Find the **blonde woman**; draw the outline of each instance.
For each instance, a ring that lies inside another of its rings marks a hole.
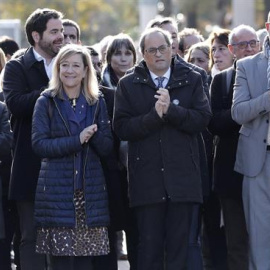
[[[109,250],[107,227],[109,223],[109,216],[106,185],[100,161],[100,157],[108,155],[112,148],[112,136],[106,108],[104,101],[99,95],[98,84],[90,55],[85,47],[78,45],[67,45],[60,50],[54,63],[53,74],[48,89],[41,94],[36,103],[33,116],[32,139],[32,145],[35,152],[42,160],[36,193],[35,208],[35,217],[38,229],[36,249],[38,253],[52,254],[52,270],[68,269],[85,270],[92,269],[92,256],[108,254]]]

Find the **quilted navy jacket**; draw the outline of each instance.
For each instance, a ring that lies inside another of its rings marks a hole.
[[[75,227],[75,212],[73,199],[76,170],[74,167],[76,157],[80,151],[83,151],[84,158],[83,169],[83,186],[85,198],[86,219],[87,225],[91,227],[102,226],[107,226],[109,223],[109,218],[107,194],[106,186],[102,169],[100,162],[100,157],[108,155],[112,149],[112,136],[105,103],[101,96],[93,108],[89,105],[87,109],[88,116],[86,126],[91,125],[90,119],[97,124],[98,130],[88,143],[81,145],[79,135],[71,135],[68,121],[65,113],[61,112],[59,104],[62,100],[51,96],[51,92],[45,90],[37,101],[34,110],[32,128],[32,145],[35,153],[42,158],[41,167],[37,186],[35,202],[35,216],[38,227]]]

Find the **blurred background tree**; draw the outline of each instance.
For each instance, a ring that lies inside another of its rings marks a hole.
[[[0,19],[20,19],[22,27],[22,46],[26,47],[28,45],[23,32],[23,26],[28,15],[37,8],[42,7],[53,8],[63,12],[66,18],[73,19],[80,25],[82,33],[82,42],[86,45],[91,45],[99,41],[107,35],[113,35],[122,32],[130,34],[134,40],[137,40],[140,34],[139,15],[139,4],[142,2],[151,3],[159,16],[173,16],[179,21],[179,30],[185,27],[197,27],[206,38],[213,27],[217,26],[230,28],[233,14],[231,8],[233,0],[171,0],[38,0],[34,1],[28,0],[0,0]],[[258,28],[264,27],[264,23],[270,8],[270,0],[255,0],[256,24]],[[149,15],[149,20],[154,19]]]
[[[137,37],[136,29],[138,31],[137,23],[138,21],[138,17],[137,0],[38,0],[34,1],[20,0],[0,0],[0,19],[20,19],[22,23],[22,29],[27,18],[31,12],[38,8],[53,8],[62,12],[63,12],[64,16],[75,21],[80,25],[82,34],[81,38],[84,44],[93,44],[97,42],[107,35],[111,34],[113,35],[123,31],[130,34],[133,38]],[[22,44],[27,47],[27,42],[23,33],[22,36]]]

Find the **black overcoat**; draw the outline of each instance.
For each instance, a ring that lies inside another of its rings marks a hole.
[[[241,199],[242,197],[242,175],[234,171],[234,167],[238,140],[240,127],[232,118],[231,111],[235,73],[235,69],[232,67],[214,76],[210,89],[211,89],[211,104],[213,115],[209,125],[209,129],[213,135],[217,137],[215,144],[215,151],[213,163],[213,175],[214,189],[219,196],[228,198]],[[229,74],[229,69],[232,74],[228,87],[226,76],[223,74]]]
[[[16,59],[10,60],[6,65],[3,80],[3,90],[7,106],[11,114],[11,126],[14,134],[13,155],[13,162],[10,183],[10,191],[9,195],[11,200],[23,200],[34,201],[37,181],[40,168],[40,159],[33,151],[31,143],[32,116],[35,103],[40,94],[48,84],[49,80],[44,67],[43,61],[40,62],[36,60],[33,53],[33,49],[31,46],[25,53],[25,54]]]
[[[3,182],[3,175],[2,171],[3,169],[2,164],[2,160],[6,158],[10,153],[12,141],[12,134],[10,129],[9,118],[8,112],[6,106],[3,102],[0,102],[0,239],[3,239],[5,236],[5,224],[4,219],[3,206],[2,202],[3,202],[2,198],[3,194],[2,186]]]
[[[115,106],[113,124],[114,130],[121,140],[128,140],[128,172],[130,203],[132,207],[165,201],[167,197],[176,202],[202,202],[202,196],[199,154],[197,137],[198,133],[205,129],[209,122],[211,116],[211,112],[208,100],[203,90],[200,74],[181,64],[172,60],[171,75],[166,87],[169,91],[171,102],[167,114],[163,119],[159,117],[154,107],[156,100],[156,87],[143,60],[131,73],[122,78],[119,82],[115,98]]]

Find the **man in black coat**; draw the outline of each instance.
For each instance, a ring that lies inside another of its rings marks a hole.
[[[2,199],[3,199],[2,187],[3,181],[2,176],[3,178],[3,172],[2,174],[3,169],[1,166],[2,160],[7,157],[10,153],[12,142],[12,134],[10,129],[9,118],[8,112],[6,106],[3,102],[0,101],[0,153],[0,241],[6,237],[5,232],[5,222],[3,210],[3,203]]]
[[[228,269],[233,270],[239,269],[248,270],[248,238],[243,207],[242,194],[242,184],[243,176],[234,171],[234,167],[240,127],[232,118],[231,111],[236,70],[235,71],[236,61],[233,66],[216,75],[213,79],[211,86],[211,104],[213,113],[213,117],[210,123],[209,128],[212,133],[216,138],[217,143],[216,146],[213,167],[214,190],[217,194],[220,200],[224,221],[227,247],[228,253],[227,257]],[[252,27],[245,25],[240,25],[232,30],[229,36],[229,43],[228,48],[234,56],[236,60],[255,54],[259,52],[259,41],[255,31]]]
[[[152,28],[145,31],[142,35],[140,42],[140,47],[144,60],[130,73],[120,80],[116,93],[113,125],[116,133],[120,139],[128,141],[128,170],[130,203],[136,212],[139,234],[138,269],[143,270],[168,269],[166,270],[186,269],[188,242],[192,210],[192,204],[202,202],[202,197],[199,155],[197,136],[207,125],[211,117],[211,112],[207,97],[204,93],[200,75],[172,58],[172,48],[169,33],[159,28]]]
[[[36,9],[28,18],[25,25],[25,28],[28,41],[31,45],[21,57],[9,61],[6,65],[3,80],[3,89],[6,102],[11,115],[11,125],[14,135],[13,156],[9,196],[11,200],[15,200],[17,205],[20,222],[20,228],[22,237],[20,248],[21,270],[44,270],[45,261],[45,257],[35,253],[35,241],[36,236],[34,224],[34,200],[38,176],[40,168],[40,159],[33,153],[31,142],[32,114],[35,103],[41,92],[48,84],[52,71],[53,59],[61,48],[63,43],[63,38],[62,14],[56,10],[46,9]]]

